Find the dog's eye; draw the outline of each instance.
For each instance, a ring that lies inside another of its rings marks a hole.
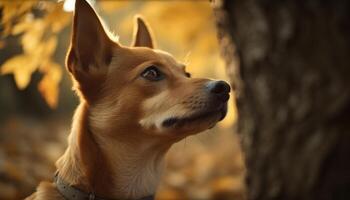
[[[141,74],[142,77],[148,80],[153,81],[158,81],[163,79],[164,77],[162,73],[160,72],[158,68],[154,66],[149,66],[151,67],[146,68]]]
[[[187,72],[185,72],[186,77],[191,78],[191,74]]]

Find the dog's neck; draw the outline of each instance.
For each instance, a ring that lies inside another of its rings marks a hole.
[[[103,136],[99,133],[92,133],[87,125],[87,121],[88,109],[86,104],[82,103],[78,108],[75,114],[71,133],[68,140],[68,147],[65,153],[56,163],[60,176],[67,182],[87,192],[93,192],[97,195],[108,198],[124,198],[138,199],[155,193],[160,177],[163,166],[163,158],[165,154],[170,147],[170,144],[160,144],[150,138],[139,139],[136,141],[131,140],[125,141],[120,141]]]

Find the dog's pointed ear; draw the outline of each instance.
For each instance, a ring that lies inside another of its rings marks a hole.
[[[98,16],[94,10],[89,3],[85,0],[76,0],[75,7],[73,25],[73,32],[71,40],[71,44],[67,59],[67,65],[68,69],[75,77],[77,80],[77,73],[82,72],[87,75],[92,71],[96,72],[96,70],[107,70],[105,69],[108,65],[112,57],[112,49],[113,43],[106,32]]]
[[[138,15],[135,17],[135,21],[133,39],[132,46],[139,47],[145,47],[154,48],[154,41],[152,35],[153,35],[151,30],[150,28],[145,21],[140,15]]]

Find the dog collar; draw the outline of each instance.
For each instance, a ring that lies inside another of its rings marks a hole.
[[[59,192],[66,200],[113,200],[99,197],[97,196],[93,193],[87,193],[73,186],[71,186],[64,181],[58,174],[58,172],[56,172],[54,179],[54,181]],[[154,200],[154,196],[152,195],[148,196],[147,196],[140,199],[138,200]]]

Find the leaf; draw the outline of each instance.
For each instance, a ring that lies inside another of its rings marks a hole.
[[[28,1],[24,2],[16,1],[8,1],[2,2],[0,5],[0,9],[2,10],[1,25],[3,26],[2,35],[7,37],[10,33],[11,34],[13,23],[26,13],[30,12],[32,7],[38,2],[34,0],[35,1]]]
[[[45,23],[40,19],[36,19],[32,24],[31,28],[27,31],[24,34],[21,39],[21,43],[24,51],[25,53],[29,54],[35,50],[40,42],[45,30]]]
[[[56,35],[53,35],[46,40],[38,41],[38,42],[33,50],[26,52],[26,54],[31,56],[32,61],[37,65],[37,68],[45,66],[46,63],[51,60],[51,58],[53,55],[56,49],[57,43],[57,39]]]
[[[44,98],[48,105],[52,108],[56,108],[57,106],[58,100],[59,88],[58,86],[62,76],[62,71],[60,65],[51,61],[50,61],[41,69],[43,69],[47,70],[42,80],[39,82],[38,89]]]
[[[31,8],[37,3],[34,1],[21,2],[13,1],[14,2],[8,1],[10,2],[6,2],[2,3],[1,7],[3,8],[3,16],[1,20],[2,23],[6,23],[9,21],[13,20],[13,18],[22,14],[26,12],[31,11]]]
[[[31,22],[23,21],[25,22],[18,23],[12,27],[12,32],[11,30],[12,35],[16,35],[22,33],[26,31],[30,28],[31,28],[32,23]]]
[[[25,89],[29,83],[31,78],[31,74],[35,71],[36,67],[37,67],[31,56],[22,54],[11,58],[4,63],[1,68],[1,74],[8,74],[13,73],[16,84],[19,89]]]
[[[0,2],[0,8],[2,11],[1,26],[4,28],[1,30],[2,36],[17,35],[20,39],[22,48],[24,52],[23,54],[12,57],[5,62],[0,69],[0,74],[13,74],[16,84],[19,89],[23,89],[27,87],[30,82],[32,73],[37,69],[44,74],[43,78],[38,85],[38,89],[50,107],[53,108],[57,106],[58,92],[58,87],[62,74],[61,67],[56,63],[51,60],[54,53],[57,47],[57,35],[62,29],[68,25],[71,19],[71,14],[66,13],[62,10],[63,2],[59,3],[53,2],[39,2],[38,0],[34,0],[29,2]],[[34,17],[32,10],[33,7],[41,10],[46,14],[41,17]],[[3,43],[0,42],[0,49]]]
[[[40,41],[39,42],[36,47],[35,49],[28,53],[34,57],[33,59],[36,59],[38,63],[39,63],[42,65],[49,61],[50,60],[56,49],[57,45],[57,39],[56,35],[53,35],[48,38],[48,39]]]
[[[71,19],[71,15],[68,13],[63,11],[63,2],[60,2],[58,5],[56,4],[52,7],[51,8],[47,15],[44,18],[45,22],[50,26],[51,30],[53,33],[57,33],[61,31],[62,29],[68,25]]]
[[[54,35],[50,37],[45,43],[45,51],[44,53],[48,56],[53,56],[51,55],[55,52],[57,44],[57,37]]]

